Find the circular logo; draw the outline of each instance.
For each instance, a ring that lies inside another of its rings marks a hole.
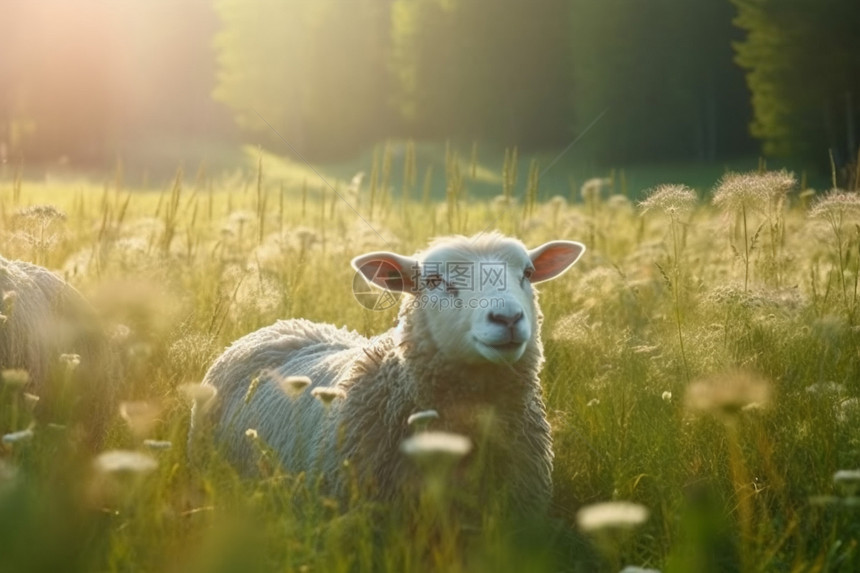
[[[399,270],[390,262],[383,260],[371,260],[363,264],[360,270],[355,273],[352,283],[353,294],[358,303],[370,310],[381,311],[397,306],[403,286],[403,277]]]

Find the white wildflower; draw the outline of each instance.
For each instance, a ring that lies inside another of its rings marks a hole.
[[[164,440],[147,439],[143,441],[143,445],[148,448],[152,450],[167,450],[172,448],[172,442]]]
[[[33,438],[34,434],[31,428],[23,430],[6,434],[2,438],[2,442],[6,444],[12,444],[28,442]]]
[[[278,386],[285,394],[291,398],[296,398],[304,392],[306,388],[310,386],[312,382],[310,378],[306,376],[286,376],[288,377],[278,379]]]
[[[148,473],[156,469],[158,465],[157,460],[147,454],[139,452],[127,450],[110,450],[102,453],[97,456],[94,461],[94,466],[97,471],[101,473],[114,474],[141,474]]]
[[[593,532],[608,529],[630,529],[642,524],[649,518],[649,510],[644,506],[636,503],[623,501],[605,502],[594,504],[584,507],[577,512],[576,519],[579,528],[586,532]]]
[[[437,411],[432,409],[416,412],[410,415],[407,420],[407,425],[418,430],[423,430],[433,421],[438,419],[439,415]]]
[[[336,399],[343,399],[346,395],[342,389],[335,387],[318,387],[313,389],[311,393],[313,397],[320,401],[325,407],[329,407]]]
[[[143,401],[127,401],[121,403],[119,409],[120,415],[127,424],[132,433],[136,436],[141,437],[149,433],[158,421],[161,408],[151,403]]]
[[[468,454],[472,448],[472,443],[469,438],[458,434],[443,432],[421,432],[403,440],[400,445],[401,452],[423,467],[430,468],[437,466],[446,466],[459,460]]]
[[[29,373],[23,369],[4,369],[0,374],[0,379],[2,379],[3,383],[6,387],[14,389],[21,388],[29,383]]]
[[[837,487],[839,487],[843,494],[847,496],[853,496],[860,485],[860,470],[839,470],[833,474],[833,480]]]

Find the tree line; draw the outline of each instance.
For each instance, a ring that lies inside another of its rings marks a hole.
[[[100,150],[113,138],[150,136],[152,131],[196,132],[207,137],[231,134],[223,119],[229,115],[246,137],[276,149],[322,160],[348,156],[385,137],[477,140],[534,150],[558,148],[578,138],[577,155],[598,164],[662,161],[719,161],[763,152],[766,156],[826,164],[830,154],[840,165],[856,160],[860,111],[860,3],[850,0],[533,0],[218,0],[191,3],[153,2],[130,16],[127,7],[104,17],[105,3],[80,2],[92,11],[83,30],[72,28],[32,45],[49,15],[25,3],[13,3],[5,20],[22,22],[0,38],[0,140],[22,146],[32,155],[56,153],[68,148]],[[43,0],[53,10],[71,10],[61,0]],[[59,58],[62,71],[49,64]]]

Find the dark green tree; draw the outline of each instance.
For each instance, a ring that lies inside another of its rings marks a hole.
[[[746,71],[754,110],[751,133],[761,140],[766,155],[826,161],[830,149],[839,164],[856,158],[858,123],[860,116],[860,3],[850,0],[731,0],[737,8],[736,24],[746,32],[746,38],[736,44],[737,60]]]
[[[398,81],[398,107],[413,133],[420,136],[441,137],[454,136],[530,146],[560,144],[571,133],[570,74],[570,53],[563,47],[568,43],[567,0],[542,0],[528,3],[515,0],[395,0],[393,10],[393,65]]]
[[[575,88],[574,102],[578,130],[582,130],[605,110],[605,115],[582,142],[581,152],[598,161],[617,163],[660,160],[712,160],[742,153],[749,148],[745,125],[748,119],[748,97],[740,69],[733,63],[730,43],[737,32],[732,27],[733,8],[724,0],[651,0],[647,2],[636,0],[571,0],[571,39]]]

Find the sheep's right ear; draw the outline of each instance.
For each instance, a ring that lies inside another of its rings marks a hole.
[[[364,254],[354,258],[351,262],[353,268],[362,274],[368,282],[387,290],[398,292],[415,292],[416,288],[415,282],[420,274],[420,263],[415,259],[388,252],[382,251]]]

